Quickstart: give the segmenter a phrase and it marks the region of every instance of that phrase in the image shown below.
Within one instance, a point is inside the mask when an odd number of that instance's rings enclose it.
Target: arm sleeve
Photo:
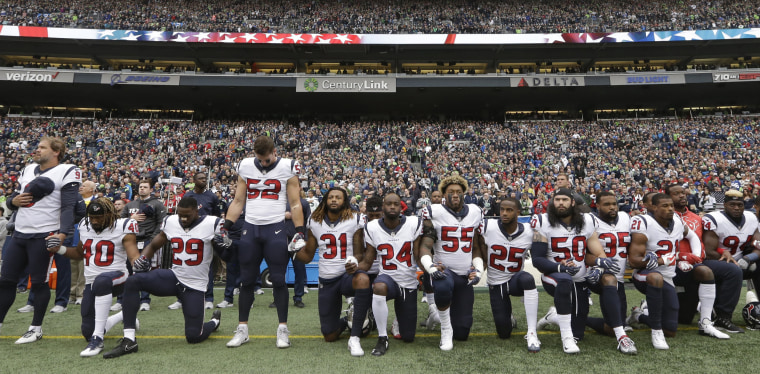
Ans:
[[[692,230],[688,230],[688,234],[686,235],[686,239],[688,240],[692,254],[699,257],[703,257],[702,254],[702,244],[697,234]]]
[[[72,182],[66,185],[61,188],[61,200],[60,223],[60,232],[69,236],[73,235],[74,231],[75,218],[74,215],[77,202],[79,198],[78,189],[79,183]]]
[[[558,271],[558,263],[550,261],[547,257],[548,247],[548,243],[540,242],[534,242],[530,249],[531,254],[531,258],[534,266],[535,267],[544,274],[549,274],[554,273]]]

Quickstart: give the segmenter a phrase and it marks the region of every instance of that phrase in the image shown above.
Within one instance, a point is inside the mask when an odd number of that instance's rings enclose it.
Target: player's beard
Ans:
[[[329,206],[327,206],[328,215],[329,214],[339,215],[341,212],[341,207],[333,208]]]

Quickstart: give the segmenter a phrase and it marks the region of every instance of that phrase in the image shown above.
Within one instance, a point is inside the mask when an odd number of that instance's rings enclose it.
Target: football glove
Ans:
[[[744,256],[739,260],[737,262],[740,268],[744,270],[749,269],[751,265],[755,262],[757,262],[760,258],[757,253],[751,253]]]
[[[150,270],[151,266],[151,261],[148,259],[143,255],[142,255],[134,261],[133,266],[133,271],[136,273],[144,272],[148,272]]]
[[[437,264],[426,269],[433,280],[441,280],[447,277],[447,274],[439,268],[440,262]]]
[[[668,266],[674,265],[676,263],[677,259],[677,254],[675,253],[671,253],[661,256],[661,257],[663,261],[663,265]]]
[[[57,236],[52,236],[47,239],[46,240],[46,249],[51,249],[59,247],[63,244],[62,243],[61,239]]]
[[[617,273],[621,270],[619,265],[614,259],[608,258],[597,258],[595,262],[595,265],[599,267],[609,271],[613,273]]]
[[[232,245],[232,241],[229,237],[227,230],[222,230],[221,233],[214,236],[214,242],[217,247],[221,250],[228,250]]]
[[[291,253],[295,253],[301,250],[306,245],[305,238],[303,234],[299,232],[295,234],[292,240],[288,246],[288,251]]]
[[[693,269],[693,265],[687,261],[678,261],[677,263],[677,267],[683,272],[688,272],[692,270]]]
[[[657,256],[654,252],[649,252],[644,256],[643,260],[646,264],[645,268],[648,270],[652,270],[656,269],[659,265]]]
[[[477,284],[480,282],[482,274],[479,270],[475,269],[475,267],[471,267],[468,273],[468,278],[469,280],[467,284],[469,286]],[[475,273],[475,277],[471,279],[469,279],[470,274],[473,274],[471,273]]]
[[[686,261],[693,265],[694,264],[701,263],[702,261],[701,257],[695,255],[691,253],[682,253],[678,254],[677,259],[680,261]]]
[[[737,265],[743,270],[747,270],[749,267],[749,262],[743,258],[742,258],[737,261]]]
[[[580,270],[580,267],[574,266],[570,266],[559,264],[558,267],[559,272],[562,272],[570,274],[572,276],[576,275]]]
[[[601,269],[597,267],[592,267],[588,269],[588,271],[585,276],[585,279],[588,283],[593,285],[598,283],[600,280],[603,273]]]

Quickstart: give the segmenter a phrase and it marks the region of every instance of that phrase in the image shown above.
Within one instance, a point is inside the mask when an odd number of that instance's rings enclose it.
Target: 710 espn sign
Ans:
[[[713,82],[728,82],[751,81],[760,80],[760,72],[753,72],[751,73],[713,73]]]
[[[36,71],[12,69],[2,69],[0,72],[0,81],[31,82],[45,82],[68,83],[72,83],[73,81],[74,74],[69,72]]]

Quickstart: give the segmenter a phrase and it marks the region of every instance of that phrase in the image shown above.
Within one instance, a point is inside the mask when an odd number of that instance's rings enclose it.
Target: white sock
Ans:
[[[41,326],[30,326],[28,331],[42,332],[41,331],[43,330],[41,330]]]
[[[444,310],[439,310],[439,315],[441,322],[441,328],[442,330],[446,329],[449,330],[453,328],[451,323],[450,316],[450,308],[448,308]]]
[[[106,328],[105,328],[110,310],[111,302],[112,298],[112,294],[109,294],[101,296],[95,296],[94,304],[95,314],[95,325],[94,327],[93,336],[97,336],[102,338],[105,334]]]
[[[220,323],[220,320],[215,318],[211,318],[213,319],[209,320],[215,324],[215,327],[218,327]]]
[[[106,333],[117,324],[123,321],[123,314],[120,310],[120,312],[108,317],[104,328]]]
[[[626,332],[624,331],[624,327],[622,326],[617,327],[613,328],[616,338],[618,341],[623,337],[627,336]]]
[[[435,305],[435,302],[434,293],[430,292],[432,293],[426,293],[426,299],[429,305]]]
[[[699,285],[698,292],[698,297],[701,302],[700,311],[700,321],[706,318],[711,321],[711,316],[716,296],[716,284],[705,284],[703,283]]]
[[[136,341],[135,334],[135,329],[124,329],[124,337],[129,339],[133,341]]]
[[[384,296],[373,294],[372,306],[372,310],[374,314],[375,320],[377,327],[379,337],[387,337],[387,329],[388,309],[386,300],[386,296]],[[359,321],[359,323],[363,323],[363,321]],[[356,324],[356,321],[352,322]]]
[[[526,290],[524,293],[524,306],[526,314],[527,330],[528,333],[532,332],[536,333],[536,329],[538,310],[538,292],[536,288],[531,290]]]
[[[560,329],[561,337],[563,339],[569,337],[574,337],[572,330],[571,323],[571,315],[569,314],[561,315],[557,314],[556,322]]]
[[[243,324],[240,324],[238,325],[238,329],[242,329],[245,334],[247,335],[248,333],[248,327],[247,323]]]

